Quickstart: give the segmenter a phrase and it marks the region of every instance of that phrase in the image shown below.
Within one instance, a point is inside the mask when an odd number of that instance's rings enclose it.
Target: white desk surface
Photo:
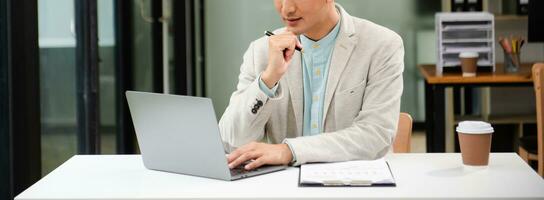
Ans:
[[[390,165],[397,182],[397,187],[298,187],[298,168],[292,167],[282,171],[231,182],[149,170],[145,169],[139,155],[79,155],[73,157],[15,198],[19,200],[28,199],[155,199],[356,199],[521,199],[544,199],[544,180],[514,153],[492,153],[489,168],[482,170],[467,170],[462,165],[460,154],[446,153],[433,153],[431,154],[391,154],[386,157]]]

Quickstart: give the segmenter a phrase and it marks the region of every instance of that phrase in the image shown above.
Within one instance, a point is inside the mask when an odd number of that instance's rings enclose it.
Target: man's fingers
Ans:
[[[292,57],[294,53],[294,49],[288,48],[289,49],[285,49],[284,54],[284,60],[288,62]]]
[[[234,160],[240,156],[242,152],[243,151],[239,148],[240,149],[237,149],[229,154],[227,158],[228,163],[232,162]]]
[[[259,157],[259,158],[251,162],[245,166],[246,171],[247,170],[251,170],[259,167],[265,164],[268,164],[265,161],[264,157]]]
[[[245,161],[242,161],[247,153],[244,153],[240,155],[235,158],[234,158],[230,161],[228,163],[229,168],[231,168],[231,169],[237,166],[243,162]]]
[[[295,49],[295,47],[301,47],[302,49],[302,46],[296,35],[292,34],[283,34],[279,35],[271,36],[270,40],[272,41],[271,44],[272,44],[278,48],[278,50],[285,51],[287,50],[285,49]]]
[[[247,161],[256,157],[257,157],[255,153],[252,150],[251,152],[247,152],[243,154],[230,163],[229,164],[229,168],[234,168],[243,163]]]
[[[255,148],[256,144],[255,142],[251,142],[236,149],[235,151],[231,152],[227,158],[228,163],[232,162],[234,160],[244,153],[252,150]]]
[[[253,159],[258,157],[260,156],[256,153],[257,152],[252,151],[244,153],[233,161],[229,163],[229,168],[231,168],[231,169],[251,159]]]
[[[287,46],[284,50],[284,60],[288,62],[289,61],[290,61],[295,52],[295,48],[297,47],[298,39],[297,41],[296,37],[291,37],[286,40],[285,43]]]

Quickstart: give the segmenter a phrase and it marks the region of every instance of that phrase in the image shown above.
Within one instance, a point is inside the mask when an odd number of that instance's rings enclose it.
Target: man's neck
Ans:
[[[332,6],[332,8],[329,8],[328,16],[317,26],[313,29],[303,34],[307,37],[312,40],[317,41],[321,39],[327,35],[335,26],[338,22],[340,18],[340,16],[335,7],[336,6]]]

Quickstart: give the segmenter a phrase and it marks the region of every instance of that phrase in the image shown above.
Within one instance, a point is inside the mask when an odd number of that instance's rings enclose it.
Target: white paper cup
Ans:
[[[477,52],[462,52],[459,54],[459,58],[461,63],[462,72],[464,77],[472,77],[476,76],[477,67],[477,63],[478,59],[479,56]]]
[[[491,145],[491,137],[494,130],[492,126],[488,123],[480,121],[464,121],[459,123],[456,130],[458,133],[460,147],[462,156],[463,164],[470,166],[487,166],[488,164]]]

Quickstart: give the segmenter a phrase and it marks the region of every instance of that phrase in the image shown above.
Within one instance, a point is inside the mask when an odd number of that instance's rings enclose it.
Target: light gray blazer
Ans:
[[[302,137],[303,117],[303,77],[300,52],[296,52],[286,73],[278,83],[277,96],[270,98],[260,90],[258,77],[268,64],[268,41],[266,36],[252,42],[244,55],[236,91],[231,96],[229,105],[226,109],[219,123],[220,130],[225,147],[229,151],[253,141],[262,141],[272,143],[288,142],[297,160],[295,165],[311,162],[330,162],[360,159],[375,159],[385,155],[390,149],[395,136],[400,108],[400,100],[403,89],[404,48],[402,40],[395,32],[366,20],[350,16],[341,6],[336,5],[341,14],[341,28],[336,40],[330,65],[325,95],[323,119],[324,134]]]

